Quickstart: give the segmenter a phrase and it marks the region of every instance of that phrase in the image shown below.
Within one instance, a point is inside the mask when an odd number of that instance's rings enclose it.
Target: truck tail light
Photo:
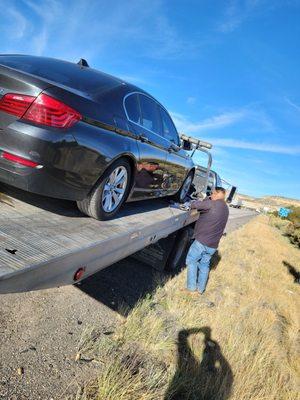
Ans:
[[[0,100],[0,111],[2,111],[16,116],[24,120],[30,121],[36,124],[59,128],[70,128],[77,122],[82,119],[82,115],[78,112],[64,103],[49,96],[42,93],[37,97],[30,96],[12,93],[7,93]]]
[[[3,151],[1,155],[2,158],[17,164],[20,164],[27,167],[33,167],[31,168],[42,167],[37,163],[32,161],[16,155],[10,153],[5,151]]]
[[[86,268],[87,267],[82,267],[78,269],[75,273],[73,277],[73,280],[76,281],[80,280],[83,276],[85,272]]]

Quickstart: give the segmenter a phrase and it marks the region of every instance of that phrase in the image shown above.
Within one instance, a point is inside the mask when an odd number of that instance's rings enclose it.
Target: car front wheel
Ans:
[[[193,180],[194,174],[192,170],[187,176],[180,189],[175,195],[174,198],[175,201],[182,203],[185,201],[186,197],[189,192]]]
[[[130,188],[131,168],[129,162],[125,159],[120,159],[111,165],[105,172],[87,198],[81,201],[77,201],[78,208],[84,213],[98,220],[108,220],[115,216],[118,211],[126,199]]]

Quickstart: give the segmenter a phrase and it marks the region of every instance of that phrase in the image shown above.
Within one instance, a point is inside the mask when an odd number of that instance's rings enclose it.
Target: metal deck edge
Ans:
[[[130,255],[152,243],[153,243],[175,231],[195,221],[199,217],[197,212],[189,212],[172,209],[176,211],[163,220],[146,227],[141,232],[141,226],[140,229],[127,231],[123,236],[117,235],[111,238],[105,239],[72,251],[66,254],[51,258],[49,261],[31,265],[25,268],[0,276],[0,293],[6,293],[26,291],[65,285],[74,283],[73,277],[74,273],[78,268],[82,267],[86,268],[85,278],[106,267]]]

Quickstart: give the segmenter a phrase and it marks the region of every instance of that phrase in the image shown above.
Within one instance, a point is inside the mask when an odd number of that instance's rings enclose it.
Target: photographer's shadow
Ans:
[[[211,330],[208,326],[201,328],[194,328],[180,331],[178,335],[178,354],[177,369],[170,385],[164,397],[164,400],[226,400],[230,397],[233,381],[233,375],[229,364],[223,355],[220,347],[217,342],[211,339]],[[204,336],[204,348],[201,362],[197,360],[191,349],[188,340],[190,335],[200,334],[201,332]]]

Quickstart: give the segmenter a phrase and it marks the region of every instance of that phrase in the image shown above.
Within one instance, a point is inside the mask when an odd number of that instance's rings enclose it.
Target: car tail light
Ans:
[[[1,157],[14,163],[23,165],[24,166],[30,167],[34,168],[40,166],[38,163],[32,161],[16,155],[3,151],[1,155]]]
[[[22,119],[27,120],[33,122],[37,124],[45,125],[57,128],[69,128],[77,122],[82,119],[81,114],[67,105],[62,102],[51,97],[45,94],[40,94],[34,101],[24,114]]]
[[[0,111],[2,111],[16,116],[22,119],[33,122],[36,124],[44,125],[57,128],[70,128],[77,122],[82,119],[81,114],[72,108],[62,102],[42,93],[37,97],[13,93],[7,93],[0,100]]]
[[[24,95],[11,93],[6,93],[0,100],[0,110],[18,117],[22,117],[26,111],[35,99],[35,97],[31,96]]]

